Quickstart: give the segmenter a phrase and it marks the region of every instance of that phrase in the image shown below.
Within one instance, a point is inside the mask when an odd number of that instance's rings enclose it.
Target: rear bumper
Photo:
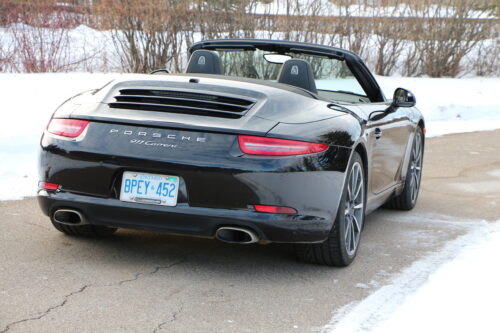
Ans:
[[[102,198],[65,192],[48,192],[41,189],[38,194],[38,201],[43,213],[49,216],[56,210],[62,208],[68,208],[78,210],[89,223],[117,227],[160,231],[170,233],[213,238],[217,229],[223,226],[236,226],[248,228],[256,232],[262,242],[305,243],[321,242],[325,240],[332,226],[331,220],[313,216],[259,213],[254,211],[242,209],[228,209],[192,207],[186,204],[179,204],[175,207],[169,207],[125,202],[112,198]]]
[[[61,191],[55,192],[39,191],[40,206],[45,214],[50,215],[58,208],[71,208],[79,211],[91,223],[111,226],[157,230],[173,233],[212,237],[220,226],[239,226],[254,230],[263,241],[280,242],[323,242],[331,228],[337,212],[351,149],[339,146],[331,146],[326,151],[314,154],[279,157],[266,157],[245,155],[239,148],[236,134],[208,133],[169,129],[158,129],[94,122],[88,125],[86,135],[80,140],[65,140],[47,133],[42,137],[39,164],[39,181],[59,184]],[[179,177],[179,193],[176,207],[169,207],[119,201],[122,178],[125,171],[131,171],[166,175]],[[253,205],[282,206],[296,209],[297,215],[258,213],[252,210]]]

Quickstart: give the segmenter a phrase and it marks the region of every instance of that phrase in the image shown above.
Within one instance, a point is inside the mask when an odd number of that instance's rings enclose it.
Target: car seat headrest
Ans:
[[[307,90],[316,94],[317,92],[312,68],[309,62],[305,60],[299,59],[289,59],[283,63],[282,67],[278,76],[278,82],[287,84],[299,87]]]
[[[212,51],[204,50],[197,50],[192,53],[185,73],[192,73],[215,74],[222,74],[222,68],[220,59],[217,53]]]

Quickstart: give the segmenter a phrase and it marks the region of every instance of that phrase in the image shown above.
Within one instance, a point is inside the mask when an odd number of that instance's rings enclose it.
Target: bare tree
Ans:
[[[37,0],[23,4],[22,11],[19,15],[20,22],[11,24],[8,29],[13,39],[14,55],[12,61],[12,67],[15,71],[26,72],[58,72],[72,70],[89,58],[83,53],[76,55],[73,54],[70,46],[71,42],[69,34],[71,29],[80,23],[78,16],[64,8],[58,7],[53,1],[45,0]]]
[[[419,75],[421,66],[422,58],[421,54],[419,50],[415,45],[415,43],[409,43],[406,48],[404,57],[403,57],[401,74],[408,77],[417,76]]]
[[[456,77],[461,71],[461,63],[466,54],[470,52],[480,41],[488,37],[491,31],[492,26],[490,21],[474,19],[478,16],[477,10],[472,7],[469,1],[465,0],[444,0],[436,4],[431,5],[430,0],[425,0],[420,9],[423,14],[423,18],[420,22],[421,26],[415,45],[422,58],[421,67],[421,73],[433,77],[440,77],[445,76]]]
[[[336,31],[343,37],[339,41],[339,47],[344,48],[356,53],[362,57],[364,57],[370,34],[372,30],[371,22],[367,20],[359,20],[355,18],[351,8],[352,0],[339,0],[338,7],[339,5],[341,18]]]
[[[171,0],[164,0],[152,2],[147,0],[127,1],[102,0],[96,9],[98,14],[102,16],[105,21],[104,26],[110,30],[117,55],[120,59],[124,71],[144,73],[161,68],[167,68],[178,72],[182,66],[180,55],[184,47],[184,41],[185,35],[179,32],[189,30],[188,23],[190,19],[190,14],[187,3]]]
[[[497,37],[497,39],[491,39],[483,41],[477,47],[473,56],[468,57],[466,65],[467,70],[466,71],[475,75],[482,76],[500,76],[500,41]]]
[[[6,72],[11,70],[12,68],[14,51],[13,53],[13,43],[6,38],[2,35],[0,35],[0,72]]]
[[[376,52],[376,57],[374,69],[376,74],[388,76],[392,75],[396,70],[401,58],[403,49],[409,43],[405,43],[405,41],[407,26],[403,21],[391,22],[387,20],[380,19],[380,7],[379,7],[373,11],[372,23],[374,28],[374,45]],[[398,15],[397,11],[401,1],[396,1],[393,5],[391,15],[393,17]]]

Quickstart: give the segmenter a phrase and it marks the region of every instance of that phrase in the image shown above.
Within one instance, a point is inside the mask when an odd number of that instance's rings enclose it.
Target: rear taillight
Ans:
[[[40,182],[40,187],[46,190],[53,191],[59,189],[59,184],[52,183],[46,182]]]
[[[239,146],[242,152],[252,155],[271,156],[284,156],[308,154],[324,151],[328,148],[328,144],[313,143],[309,142],[289,140],[271,138],[243,135],[239,135],[238,138]]]
[[[54,118],[48,123],[47,130],[49,133],[65,137],[73,138],[77,137],[83,133],[89,122],[89,121],[74,119],[64,119]]]
[[[283,214],[297,214],[297,210],[293,208],[289,207],[278,206],[260,205],[255,205],[253,206],[255,210],[255,211],[260,212],[266,213]]]

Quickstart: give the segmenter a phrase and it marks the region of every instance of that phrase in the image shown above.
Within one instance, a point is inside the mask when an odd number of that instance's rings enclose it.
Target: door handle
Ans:
[[[379,128],[375,128],[374,133],[376,139],[380,139],[382,135],[382,130]]]

